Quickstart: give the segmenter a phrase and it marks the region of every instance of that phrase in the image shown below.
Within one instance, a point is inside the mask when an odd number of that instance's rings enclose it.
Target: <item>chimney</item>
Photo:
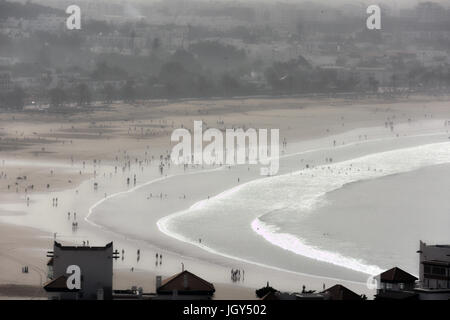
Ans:
[[[156,276],[156,290],[157,292],[162,283],[162,276]]]

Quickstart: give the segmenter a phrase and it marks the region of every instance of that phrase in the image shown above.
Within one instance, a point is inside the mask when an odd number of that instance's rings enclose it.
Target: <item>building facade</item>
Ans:
[[[74,299],[85,300],[112,299],[113,281],[113,246],[112,242],[103,247],[79,246],[64,246],[55,241],[53,250],[50,254],[51,259],[48,264],[49,270],[50,281],[44,285],[44,289],[49,293],[49,298],[54,299]],[[67,273],[68,266],[78,266],[81,271],[81,288],[78,290],[68,290],[66,283],[68,277],[71,275]]]
[[[434,289],[450,289],[450,245],[428,245],[424,242],[420,242],[420,249],[418,252],[420,255],[419,278],[421,288]]]

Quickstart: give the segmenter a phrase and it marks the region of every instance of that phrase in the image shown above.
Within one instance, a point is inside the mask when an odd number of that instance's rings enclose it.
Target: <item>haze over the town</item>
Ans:
[[[376,299],[449,299],[450,203],[450,1],[337,1],[77,0],[0,1],[0,297],[31,299],[243,299],[303,300]],[[75,266],[73,276],[82,272],[83,288],[68,287],[67,268]],[[368,5],[378,5],[375,9],[366,13]]]

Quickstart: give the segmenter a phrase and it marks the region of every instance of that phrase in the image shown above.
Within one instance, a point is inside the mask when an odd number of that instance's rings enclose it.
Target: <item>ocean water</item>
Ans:
[[[421,184],[426,174],[423,170],[433,168],[434,175],[450,163],[450,142],[439,142],[369,154],[337,163],[330,163],[269,178],[256,180],[228,190],[210,199],[198,202],[190,208],[162,219],[158,223],[160,230],[178,239],[207,248],[212,251],[292,271],[320,275],[330,274],[350,280],[363,280],[362,275],[376,275],[394,263],[405,263],[408,269],[412,269],[415,252],[409,252],[421,240],[446,238],[432,237],[436,232],[431,223],[425,228],[413,221],[423,221],[424,212],[410,211],[411,207],[405,205],[405,195],[397,197],[403,202],[390,211],[383,204],[395,203],[397,198],[392,186],[396,186],[400,193],[404,184]],[[448,221],[443,210],[439,210],[434,216],[440,233],[450,228],[441,224]],[[390,186],[389,201],[381,202],[378,193],[388,189],[386,185]],[[363,187],[367,188],[367,193],[355,192]],[[360,219],[366,219],[373,224],[362,223]],[[408,245],[390,245],[397,241]],[[376,181],[374,185],[367,186],[363,184]],[[406,219],[410,224],[401,224]],[[397,232],[386,232],[393,228]],[[391,180],[401,179],[394,184]],[[378,212],[386,209],[383,215]],[[371,234],[366,239],[364,234]]]
[[[352,256],[356,253],[367,261],[385,268],[397,266],[411,273],[418,275],[419,269],[419,264],[417,251],[419,247],[419,239],[430,244],[450,244],[450,198],[447,193],[450,188],[450,163],[423,168],[405,173],[397,174],[350,184],[330,193],[326,197],[327,203],[307,218],[303,220],[301,226],[288,226],[283,228],[283,232],[293,234],[301,234],[312,243],[320,243],[321,247],[332,248],[346,256]],[[269,224],[278,223],[269,219],[265,220]]]

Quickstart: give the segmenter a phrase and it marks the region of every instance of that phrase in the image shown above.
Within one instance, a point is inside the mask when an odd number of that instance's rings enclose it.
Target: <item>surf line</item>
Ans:
[[[350,257],[346,257],[341,254],[315,248],[305,244],[300,239],[288,234],[279,234],[270,229],[270,226],[266,226],[262,221],[257,218],[251,222],[251,226],[254,232],[261,236],[270,243],[274,244],[282,249],[290,251],[307,258],[313,259],[366,274],[373,275],[381,273],[382,269],[375,265],[369,265],[360,260]],[[179,240],[199,247],[209,252],[233,259],[267,267],[273,267],[253,261],[236,257],[228,254],[222,253],[190,239],[180,234],[170,230],[169,221],[174,218],[181,216],[201,207],[208,200],[204,199],[192,205],[189,209],[180,211],[162,218],[157,223],[158,229],[167,235]],[[242,187],[250,185],[266,178],[253,180],[225,191],[213,197],[212,199],[217,199],[235,192],[239,191]],[[422,147],[437,145],[446,145],[448,142],[426,144],[407,148],[400,148],[406,150],[411,150]],[[288,248],[280,243],[285,241],[288,237],[296,243],[295,249],[291,246]],[[363,159],[378,154],[391,153],[395,151],[386,151],[379,153],[371,154],[358,158]],[[274,269],[285,271],[291,271],[282,268],[274,267]],[[352,159],[341,162],[343,163],[355,161]],[[300,253],[298,248],[304,249]],[[317,258],[318,254],[322,259]],[[297,274],[302,273],[293,272]]]
[[[169,222],[172,219],[185,214],[193,210],[200,208],[210,200],[204,199],[197,202],[187,209],[176,212],[162,218],[157,221],[157,226],[160,231],[166,235],[176,239],[182,242],[196,246],[210,253],[230,259],[270,269],[297,275],[302,276],[314,277],[316,278],[335,281],[343,281],[355,284],[366,284],[366,282],[362,282],[330,277],[295,271],[278,267],[239,257],[218,251],[203,244],[192,240],[176,232],[170,231]],[[364,265],[366,264],[353,258],[344,257],[337,253],[337,255],[345,259],[357,262],[362,267],[357,269],[341,264],[334,264],[336,266],[371,275],[377,274],[382,272],[382,269],[377,266]],[[221,198],[237,192],[246,186],[266,178],[262,178],[260,179],[252,180],[242,185],[236,186],[221,193],[213,197],[213,199]],[[254,228],[254,221],[250,224],[254,232],[261,236]],[[323,263],[333,263],[319,259],[314,259]],[[295,253],[307,258],[312,258],[308,255]],[[275,245],[281,249],[288,250],[280,246]],[[270,241],[263,237],[263,239],[271,243]],[[371,270],[368,273],[367,270]]]
[[[365,285],[367,282],[348,280],[331,277],[324,276],[305,273],[282,268],[242,258],[218,251],[200,243],[191,240],[187,238],[180,234],[169,231],[166,225],[166,221],[169,217],[171,218],[175,215],[181,215],[186,212],[197,206],[205,200],[202,200],[190,207],[189,209],[180,211],[168,216],[161,218],[157,223],[158,229],[164,234],[182,242],[196,246],[210,253],[226,258],[268,269],[282,272],[300,276],[313,277],[319,279],[334,281],[341,281],[358,285]]]
[[[322,262],[329,263],[341,267],[368,274],[374,276],[383,272],[383,269],[375,265],[369,265],[358,259],[344,256],[339,253],[321,249],[315,247],[304,243],[300,239],[293,235],[286,233],[278,233],[275,226],[268,225],[262,221],[258,217],[252,221],[251,226],[253,231],[270,243],[280,248],[308,258]]]

